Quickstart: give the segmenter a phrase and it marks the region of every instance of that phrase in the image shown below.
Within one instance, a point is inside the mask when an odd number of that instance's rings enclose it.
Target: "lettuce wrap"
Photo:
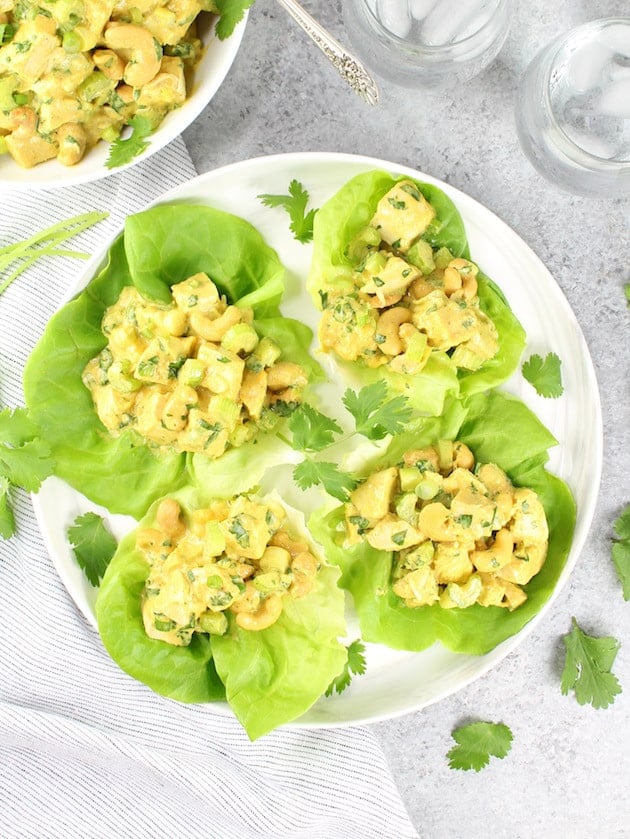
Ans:
[[[362,639],[398,649],[421,651],[437,641],[456,652],[480,655],[486,653],[521,629],[541,608],[551,595],[569,554],[575,525],[576,509],[568,486],[544,468],[548,458],[547,449],[557,441],[529,409],[517,399],[497,391],[472,397],[464,403],[452,401],[441,418],[430,418],[412,434],[406,433],[394,439],[383,454],[365,466],[364,475],[398,462],[405,451],[430,445],[441,439],[456,439],[468,444],[478,463],[494,463],[504,470],[514,485],[529,487],[538,494],[544,508],[549,528],[549,543],[547,557],[542,569],[524,588],[528,600],[512,612],[497,606],[484,607],[478,604],[465,608],[443,609],[437,604],[415,608],[407,607],[392,591],[393,552],[373,549],[366,541],[351,547],[344,547],[344,507],[316,511],[309,520],[309,527],[314,537],[324,548],[327,558],[342,569],[341,585],[352,594],[360,622]]]
[[[347,657],[346,649],[337,639],[345,634],[344,595],[337,585],[340,569],[326,565],[319,570],[317,588],[299,599],[285,598],[283,611],[275,624],[261,631],[248,631],[240,628],[230,613],[228,633],[219,637],[195,633],[189,646],[178,647],[149,637],[145,631],[141,610],[141,595],[151,567],[137,547],[135,529],[121,541],[102,581],[96,605],[98,627],[104,645],[115,662],[126,672],[160,694],[185,703],[208,703],[225,698],[252,740],[303,714],[324,692],[343,667]],[[168,496],[175,498],[186,513],[205,505],[210,501],[208,492],[189,487]],[[142,519],[139,527],[155,527],[157,501]],[[289,509],[290,526],[306,533],[303,517]]]
[[[111,245],[105,266],[89,285],[53,317],[26,364],[24,379],[25,400],[52,452],[57,465],[56,474],[93,501],[114,512],[140,517],[155,499],[188,483],[196,460],[208,460],[199,454],[184,454],[148,446],[133,430],[123,431],[117,438],[109,435],[97,416],[90,393],[80,378],[86,365],[108,342],[100,327],[105,310],[116,302],[123,287],[133,284],[142,295],[165,304],[171,301],[171,286],[198,272],[206,272],[231,303],[253,307],[258,335],[268,335],[279,343],[287,357],[304,367],[312,381],[322,374],[308,352],[313,333],[303,324],[281,316],[279,306],[283,291],[283,265],[255,228],[244,220],[206,206],[164,205],[128,217],[123,234]],[[255,484],[267,465],[280,456],[273,435],[261,433],[239,450],[247,469],[236,475],[229,493]]]
[[[480,309],[493,321],[498,333],[499,348],[497,354],[474,371],[456,367],[448,353],[434,350],[420,375],[404,376],[391,370],[388,366],[371,369],[361,363],[338,361],[345,376],[355,380],[359,386],[383,377],[392,390],[408,397],[416,410],[429,415],[440,415],[447,395],[471,395],[497,386],[506,380],[515,370],[525,345],[525,333],[500,290],[492,280],[480,271],[477,278]],[[381,197],[399,181],[411,179],[407,176],[395,176],[383,171],[374,170],[354,177],[320,208],[315,218],[313,256],[307,287],[316,306],[321,309],[327,294],[333,294],[345,285],[354,265],[349,249],[355,238],[369,224]],[[447,248],[453,256],[471,259],[463,221],[456,207],[444,192],[432,184],[414,181],[420,192],[436,211],[436,216],[420,238],[435,248]]]

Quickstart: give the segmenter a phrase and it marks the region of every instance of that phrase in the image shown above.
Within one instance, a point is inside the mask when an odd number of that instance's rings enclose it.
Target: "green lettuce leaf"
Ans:
[[[83,291],[53,317],[26,364],[24,379],[25,400],[56,462],[56,474],[92,500],[114,512],[140,517],[154,500],[190,481],[191,463],[196,456],[157,450],[147,446],[132,429],[114,438],[107,433],[94,410],[91,395],[80,379],[86,363],[100,352],[107,342],[100,328],[103,314],[117,299],[124,286],[133,284],[143,293],[163,301],[171,300],[170,286],[199,271],[206,271],[229,300],[253,306],[259,333],[276,337],[288,357],[303,365],[315,379],[322,374],[308,353],[313,334],[300,323],[279,317],[278,302],[282,293],[283,268],[276,254],[253,227],[240,218],[206,207],[183,205],[164,205],[127,218],[124,234],[111,246],[106,266]],[[247,470],[241,471],[231,491],[245,490],[251,485]],[[255,440],[242,448],[253,452]]]
[[[148,637],[143,628],[140,597],[150,568],[135,546],[135,530],[123,539],[106,572],[98,594],[96,609],[99,631],[107,651],[122,669],[160,694],[188,703],[204,703],[226,698],[252,740],[306,712],[343,668],[347,656],[346,647],[336,639],[345,635],[344,595],[337,585],[339,569],[325,565],[319,573],[317,589],[301,599],[286,598],[282,615],[274,625],[265,630],[252,632],[241,629],[231,617],[227,635],[208,637],[196,633],[190,647],[176,647]],[[184,510],[189,512],[205,503],[195,487],[187,487],[174,494]],[[139,527],[155,527],[156,502],[141,521]]]
[[[392,391],[405,394],[417,410],[435,415],[441,412],[444,401],[449,394],[471,395],[501,384],[515,371],[525,345],[525,333],[499,288],[481,271],[478,278],[480,307],[493,321],[498,331],[499,350],[496,356],[483,364],[479,370],[471,371],[456,368],[445,353],[433,353],[431,361],[418,376],[404,377],[384,367],[373,370],[360,364],[338,363],[347,377],[353,368],[359,386],[384,377]],[[315,220],[313,255],[307,287],[316,305],[321,306],[320,292],[332,291],[347,279],[352,269],[352,262],[346,254],[352,240],[370,221],[380,198],[397,182],[408,176],[393,176],[386,172],[376,170],[354,177],[320,208]],[[433,247],[446,247],[457,257],[470,257],[463,221],[455,205],[441,189],[433,185],[415,181],[422,194],[436,208],[437,216],[425,237]]]
[[[225,689],[216,672],[209,636],[195,634],[189,647],[178,647],[149,638],[145,631],[141,612],[140,599],[149,571],[149,565],[135,546],[136,530],[122,538],[101,583],[96,603],[96,614],[100,636],[107,651],[120,668],[161,695],[184,702],[203,703],[220,700],[225,697]],[[142,523],[154,522],[154,507]]]
[[[230,302],[253,307],[257,317],[279,315],[278,307],[284,288],[283,281],[284,269],[277,255],[265,242],[262,236],[252,225],[240,218],[206,206],[176,204],[159,206],[129,217],[126,221],[124,240],[130,274],[136,287],[141,294],[169,304],[172,298],[169,287],[201,271],[206,272]]]
[[[528,596],[524,604],[512,612],[499,607],[483,607],[477,604],[467,609],[443,609],[438,605],[410,609],[391,591],[392,553],[374,549],[366,542],[350,548],[343,548],[343,507],[316,511],[309,521],[309,529],[324,548],[327,558],[342,569],[341,585],[351,592],[359,618],[363,639],[398,649],[420,651],[437,641],[454,651],[471,654],[484,654],[521,629],[536,614],[551,595],[567,559],[574,532],[576,511],[571,492],[565,483],[544,469],[548,447],[556,441],[528,408],[518,400],[500,392],[493,392],[486,396],[475,396],[462,409],[452,405],[438,424],[429,420],[424,430],[419,424],[417,433],[393,441],[388,451],[372,464],[372,468],[394,463],[413,440],[413,445],[421,447],[442,437],[441,431],[448,430],[450,439],[455,437],[470,446],[478,462],[492,462],[504,469],[515,484],[530,487],[538,493],[546,513],[550,534],[547,558],[540,572],[524,588]]]

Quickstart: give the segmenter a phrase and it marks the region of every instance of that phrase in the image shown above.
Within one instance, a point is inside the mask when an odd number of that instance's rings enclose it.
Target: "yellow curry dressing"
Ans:
[[[252,439],[259,430],[269,430],[300,403],[308,377],[300,365],[280,360],[282,351],[270,338],[259,337],[252,325],[253,309],[229,305],[206,274],[199,273],[172,287],[173,303],[164,305],[145,300],[132,285],[125,287],[116,303],[106,311],[101,325],[109,344],[84,368],[83,381],[90,391],[100,420],[114,436],[131,427],[149,443],[184,452],[200,452],[210,458],[220,457],[228,447],[237,447]]]
[[[412,608],[438,603],[442,608],[463,608],[476,604],[516,609],[528,598],[523,588],[540,570],[546,558],[548,539],[548,527],[543,507],[536,493],[530,489],[514,487],[501,469],[492,464],[475,465],[471,450],[461,442],[440,441],[439,445],[405,453],[402,467],[395,466],[375,472],[353,491],[345,508],[346,544],[350,546],[365,540],[375,549],[394,552],[392,585],[394,593]]]

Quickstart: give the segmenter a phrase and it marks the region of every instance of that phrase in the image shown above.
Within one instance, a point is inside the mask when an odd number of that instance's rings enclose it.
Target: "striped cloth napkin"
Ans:
[[[392,779],[381,748],[368,730],[359,727],[309,730],[285,728],[252,744],[234,719],[214,712],[210,706],[186,706],[158,696],[120,671],[104,651],[99,638],[74,605],[56,573],[39,534],[29,497],[22,493],[13,494],[18,536],[0,544],[0,835],[4,837],[186,837],[305,837],[400,838],[416,836]],[[59,220],[95,209],[108,210],[110,217],[72,240],[71,248],[93,252],[112,237],[127,213],[138,211],[169,188],[196,174],[180,139],[138,166],[93,184],[32,193],[13,191],[0,193],[0,244],[21,240]],[[0,407],[22,405],[21,373],[27,356],[83,266],[76,259],[57,257],[37,262],[0,296]]]

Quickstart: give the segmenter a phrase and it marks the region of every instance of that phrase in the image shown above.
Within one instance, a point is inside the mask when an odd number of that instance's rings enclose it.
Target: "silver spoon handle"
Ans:
[[[372,105],[377,104],[379,95],[375,81],[357,58],[349,52],[326,30],[295,0],[277,0],[294,19],[319,48],[329,59],[342,77],[352,88],[359,95],[367,102]]]

